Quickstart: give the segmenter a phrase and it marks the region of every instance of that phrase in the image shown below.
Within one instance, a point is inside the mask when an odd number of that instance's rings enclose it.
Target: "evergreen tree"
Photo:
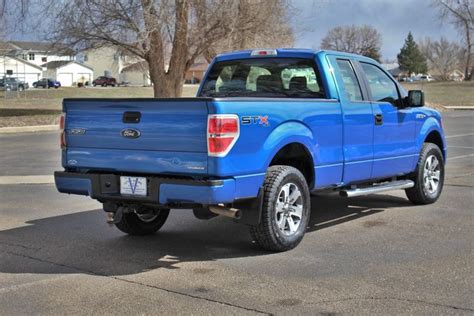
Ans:
[[[410,31],[403,47],[401,48],[400,52],[397,56],[398,62],[402,71],[406,71],[409,75],[412,73],[418,74],[419,73],[426,73],[428,69],[427,64],[426,58],[421,52],[413,38],[413,37]]]

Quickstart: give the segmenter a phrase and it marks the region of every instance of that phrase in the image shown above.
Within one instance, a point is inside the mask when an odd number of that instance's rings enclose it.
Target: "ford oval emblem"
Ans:
[[[139,130],[131,128],[126,128],[121,131],[121,135],[124,137],[129,138],[136,138],[140,137],[141,134]]]

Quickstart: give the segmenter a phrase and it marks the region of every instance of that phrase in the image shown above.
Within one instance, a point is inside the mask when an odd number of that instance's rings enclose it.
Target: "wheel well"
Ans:
[[[312,157],[304,145],[297,143],[292,143],[285,146],[281,149],[278,152],[271,161],[270,166],[277,165],[286,165],[291,166],[299,170],[304,176],[310,189],[314,186],[314,165]]]
[[[436,131],[433,131],[429,133],[425,140],[425,142],[430,143],[432,143],[438,146],[443,153],[444,156],[444,150],[443,152],[444,146],[444,145],[440,134]]]

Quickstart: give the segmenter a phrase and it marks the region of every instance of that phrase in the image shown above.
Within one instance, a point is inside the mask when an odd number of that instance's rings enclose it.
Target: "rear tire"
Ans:
[[[293,167],[278,165],[272,166],[268,169],[264,184],[264,197],[261,221],[258,225],[250,227],[250,233],[257,244],[264,249],[272,251],[282,252],[295,248],[302,240],[306,230],[309,221],[310,209],[310,195],[307,183],[300,171]]]
[[[441,150],[437,145],[430,143],[424,143],[420,155],[416,170],[412,178],[415,183],[414,187],[405,190],[407,197],[413,204],[422,205],[434,203],[440,197],[444,183],[444,159]]]
[[[121,231],[130,235],[139,235],[139,236],[152,234],[156,232],[163,226],[167,219],[169,214],[169,209],[161,209],[153,216],[146,214],[140,215],[134,212],[123,213],[121,218],[119,222],[115,223],[115,226]]]

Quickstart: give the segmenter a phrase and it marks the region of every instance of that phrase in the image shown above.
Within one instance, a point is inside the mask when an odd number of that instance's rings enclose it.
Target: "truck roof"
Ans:
[[[263,51],[271,51],[276,52],[277,57],[300,58],[312,58],[316,55],[322,55],[322,57],[326,55],[335,55],[343,57],[347,57],[356,58],[360,60],[364,60],[374,62],[374,60],[370,58],[360,55],[342,52],[338,51],[324,50],[316,50],[304,48],[279,48],[275,49],[265,49],[245,50],[229,52],[224,53],[220,54],[216,57],[216,61],[221,61],[237,59],[256,58],[261,58],[261,56],[252,55],[252,52]],[[270,57],[276,55],[267,55]]]

